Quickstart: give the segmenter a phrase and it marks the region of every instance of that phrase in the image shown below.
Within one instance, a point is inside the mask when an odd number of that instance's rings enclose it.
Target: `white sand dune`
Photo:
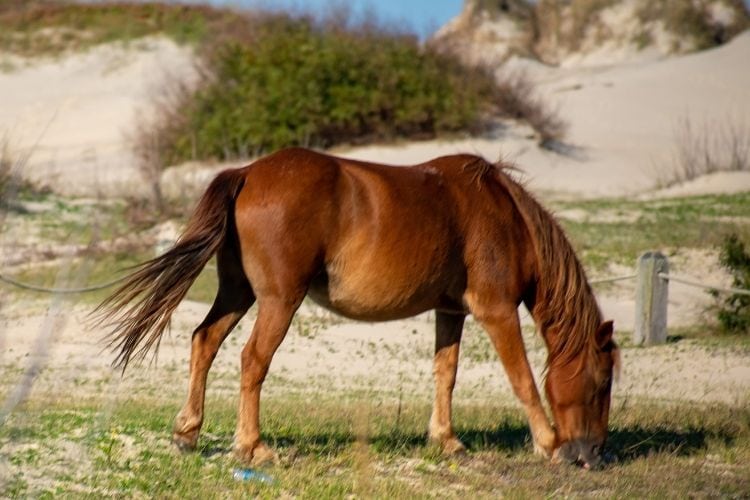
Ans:
[[[147,111],[150,100],[163,80],[171,75],[189,76],[193,69],[191,51],[161,37],[141,39],[128,45],[116,44],[98,46],[88,51],[50,59],[19,61],[17,69],[0,74],[0,138],[6,135],[12,148],[20,155],[32,154],[22,175],[32,180],[49,186],[56,191],[72,195],[115,194],[140,183],[127,138],[129,133],[138,125],[138,118]]]
[[[394,145],[377,145],[338,151],[346,156],[395,164],[418,163],[439,155],[460,152],[478,153],[492,160],[502,157],[515,162],[529,176],[531,189],[591,197],[629,196],[655,189],[672,167],[677,125],[685,117],[707,126],[729,120],[750,129],[750,32],[743,33],[727,45],[712,50],[663,60],[614,66],[553,68],[529,60],[511,59],[503,71],[523,71],[538,84],[539,94],[553,105],[570,125],[567,141],[572,148],[568,155],[539,149],[528,126],[512,125],[499,129],[488,137],[414,142]],[[129,47],[110,45],[52,60],[39,61],[0,75],[0,135],[5,131],[18,149],[35,148],[24,175],[65,193],[87,195],[99,190],[113,195],[141,184],[125,138],[138,124],[138,118],[148,111],[149,98],[169,75],[185,76],[192,72],[190,51],[164,38],[148,38]],[[725,181],[692,181],[690,193],[750,188],[750,173],[727,176]]]
[[[714,124],[730,119],[750,132],[750,32],[745,32],[727,45],[711,50],[664,60],[638,63],[620,66],[575,68],[551,68],[530,60],[512,59],[503,71],[524,71],[538,86],[539,94],[559,109],[559,113],[570,125],[567,141],[575,148],[571,155],[563,155],[541,150],[528,137],[528,129],[513,127],[495,138],[412,143],[397,147],[372,146],[351,151],[348,155],[361,159],[394,163],[412,163],[426,160],[435,155],[457,152],[476,152],[492,160],[501,156],[511,159],[528,175],[532,189],[595,197],[628,196],[657,188],[659,179],[675,167],[672,161],[679,122],[687,116],[695,124]],[[690,193],[721,192],[725,190],[750,190],[750,172],[725,177],[724,183],[714,178],[703,187],[700,180],[692,182]]]

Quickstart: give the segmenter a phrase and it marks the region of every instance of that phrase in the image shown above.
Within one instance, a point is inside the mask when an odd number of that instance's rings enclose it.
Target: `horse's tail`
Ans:
[[[153,346],[158,351],[161,336],[169,324],[171,315],[211,257],[215,254],[225,239],[236,198],[244,185],[245,169],[230,169],[222,172],[213,180],[200,200],[183,233],[173,247],[162,255],[136,266],[135,271],[126,278],[123,284],[97,307],[95,314],[99,324],[105,324],[112,329],[108,336],[108,346],[119,353],[112,364],[124,371],[131,359],[136,358],[142,360]]]

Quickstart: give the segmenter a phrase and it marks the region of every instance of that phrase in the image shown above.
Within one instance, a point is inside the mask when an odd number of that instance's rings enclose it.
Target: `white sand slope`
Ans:
[[[151,97],[162,81],[170,75],[186,75],[193,71],[191,51],[178,46],[169,39],[156,37],[139,40],[129,45],[115,44],[96,47],[87,52],[36,61],[20,61],[18,68],[0,75],[0,139],[6,133],[12,149],[23,155],[31,149],[33,153],[23,175],[65,194],[91,195],[100,190],[108,194],[121,193],[123,186],[139,183],[126,135],[137,125],[137,116],[147,111]]]
[[[527,173],[533,189],[596,197],[626,196],[654,189],[663,173],[673,168],[672,158],[680,120],[687,116],[696,124],[733,120],[750,132],[750,32],[745,32],[728,44],[713,50],[662,60],[619,66],[588,68],[551,68],[529,60],[515,59],[509,61],[504,71],[523,71],[538,84],[540,94],[559,109],[560,114],[570,125],[567,141],[575,148],[571,154],[563,155],[540,150],[528,136],[528,129],[514,128],[500,132],[498,137],[447,142],[432,141],[395,147],[372,146],[351,151],[348,155],[361,159],[399,163],[424,161],[435,155],[457,152],[476,152],[492,160],[502,156],[512,160]],[[750,189],[750,172],[740,175],[727,176],[724,182],[711,181],[702,190],[699,182],[693,183],[690,193],[715,192]]]

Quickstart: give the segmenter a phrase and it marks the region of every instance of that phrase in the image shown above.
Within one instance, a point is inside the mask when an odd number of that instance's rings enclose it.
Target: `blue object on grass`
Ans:
[[[274,479],[270,476],[257,470],[246,468],[239,468],[233,470],[233,478],[238,481],[254,481],[266,484],[274,484]]]

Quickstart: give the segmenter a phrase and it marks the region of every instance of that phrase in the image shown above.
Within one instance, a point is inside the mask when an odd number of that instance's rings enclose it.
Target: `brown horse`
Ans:
[[[607,429],[612,374],[618,351],[612,339],[612,322],[604,322],[581,266],[558,223],[502,168],[470,155],[445,156],[413,167],[384,166],[334,157],[303,149],[287,149],[263,158],[246,167],[221,172],[207,188],[179,241],[166,253],[141,265],[102,305],[102,314],[112,322],[111,345],[120,350],[115,362],[124,369],[132,358],[142,358],[159,341],[172,313],[208,260],[216,253],[219,287],[212,309],[193,333],[188,397],[175,422],[173,440],[182,449],[194,449],[203,420],[206,376],[221,343],[254,302],[258,303],[257,319],[241,357],[241,388],[235,450],[240,459],[257,463],[274,456],[261,440],[258,414],[261,387],[275,352],[285,336],[293,316],[306,295],[336,313],[359,320],[376,321],[404,318],[432,309],[436,311],[434,370],[436,393],[428,434],[447,454],[465,450],[451,427],[451,404],[464,318],[471,313],[487,331],[528,418],[536,452],[588,467],[599,464]],[[526,356],[517,309],[522,300],[531,313],[549,349],[545,388],[556,426],[549,424]]]

